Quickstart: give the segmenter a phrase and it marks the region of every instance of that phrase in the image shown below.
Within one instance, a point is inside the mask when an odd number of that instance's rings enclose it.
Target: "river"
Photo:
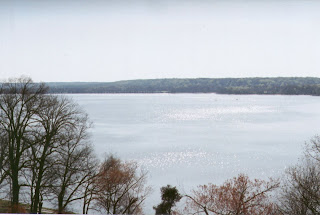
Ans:
[[[319,129],[320,115],[320,98],[309,96],[255,95],[184,94],[76,94],[70,95],[88,114],[95,127],[91,128],[92,139],[96,152],[101,159],[108,153],[112,153],[125,160],[136,160],[149,174],[148,183],[155,190],[145,203],[146,214],[154,214],[152,207],[160,202],[160,187],[169,184],[178,187],[181,192],[188,192],[197,185],[209,183],[220,184],[225,180],[236,176],[240,173],[246,173],[252,178],[259,178],[278,177],[283,173],[285,168],[297,162],[303,151],[303,144],[315,135],[320,133]]]

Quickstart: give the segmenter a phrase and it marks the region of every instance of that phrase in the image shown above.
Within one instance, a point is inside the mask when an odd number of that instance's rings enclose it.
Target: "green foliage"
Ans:
[[[171,207],[170,203],[166,202],[162,202],[156,207],[154,207],[155,213],[156,215],[163,214],[169,214],[169,209],[171,209]]]
[[[181,195],[179,193],[177,188],[175,187],[171,187],[171,185],[167,185],[166,187],[162,187],[161,189],[161,193],[162,199],[164,202],[167,202],[171,204],[172,205],[173,205],[181,199]]]
[[[316,78],[308,77],[304,78],[292,77],[280,77],[276,78],[229,78],[211,79],[207,78],[189,79],[160,79],[138,80],[111,82],[83,82],[61,83],[48,83],[51,93],[208,93],[231,94],[272,94],[295,95],[320,95],[320,78]]]
[[[182,197],[179,192],[177,188],[170,185],[165,186],[167,187],[163,187],[159,190],[161,190],[161,195],[162,201],[158,206],[154,207],[154,209],[156,212],[156,214],[168,214],[170,215],[171,213],[172,208],[174,207],[177,202],[179,202]]]

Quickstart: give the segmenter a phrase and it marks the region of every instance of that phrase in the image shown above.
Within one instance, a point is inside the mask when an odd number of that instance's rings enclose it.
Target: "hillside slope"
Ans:
[[[279,77],[277,78],[226,78],[212,79],[208,78],[188,79],[160,79],[138,80],[133,80],[113,82],[55,82],[47,83],[50,88],[50,93],[208,93],[231,94],[273,94],[296,95],[320,95],[320,78],[316,78],[308,77],[304,78],[300,77]]]

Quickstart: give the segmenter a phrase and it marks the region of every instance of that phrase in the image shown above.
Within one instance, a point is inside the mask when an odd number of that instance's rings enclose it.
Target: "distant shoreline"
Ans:
[[[167,93],[171,94],[184,93],[209,93],[224,94],[247,95],[307,95],[320,96],[320,78],[308,77],[288,77],[266,78],[257,78],[218,78],[176,79],[156,79],[134,80],[111,82],[49,82],[45,83],[49,86],[49,93],[64,94],[119,94],[123,93],[128,94]]]
[[[263,96],[313,96],[317,97],[320,96],[320,95],[316,95],[300,94],[232,94],[210,93],[212,92],[204,93],[51,93],[51,92],[47,94],[66,95],[145,95],[150,94],[150,95],[154,94],[157,95],[155,94],[161,95],[159,94],[166,95],[176,95],[191,94],[198,95],[203,94],[203,95],[207,94],[224,95],[233,95],[244,96],[248,96],[252,95],[252,96],[256,95]]]

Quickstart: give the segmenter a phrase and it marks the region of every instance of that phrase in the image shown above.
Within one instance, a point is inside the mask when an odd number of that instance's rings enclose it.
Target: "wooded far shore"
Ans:
[[[178,79],[174,78],[170,79],[150,79],[132,80],[112,82],[47,82],[46,85],[50,87],[49,93],[207,93],[230,94],[263,94],[298,95],[311,95],[320,96],[320,78],[310,77],[288,77],[262,78],[256,77],[254,78],[208,78],[186,79]]]

